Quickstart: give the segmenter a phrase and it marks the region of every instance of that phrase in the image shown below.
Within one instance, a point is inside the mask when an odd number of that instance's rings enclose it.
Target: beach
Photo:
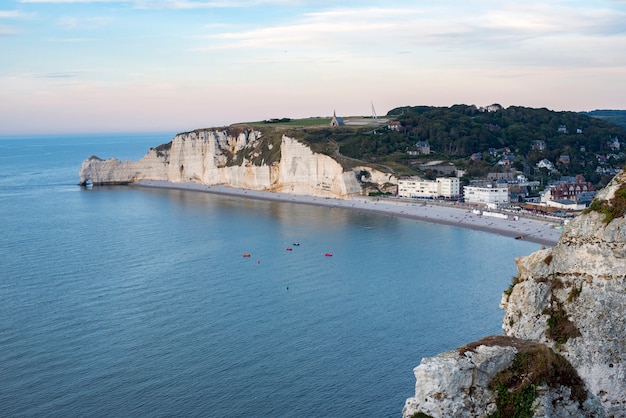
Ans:
[[[452,205],[442,205],[427,201],[411,201],[387,197],[374,197],[358,196],[347,200],[341,199],[319,197],[234,188],[222,185],[206,185],[192,182],[178,183],[159,180],[147,180],[131,184],[138,187],[161,188],[183,190],[242,197],[246,198],[341,208],[363,212],[377,213],[381,215],[394,216],[434,223],[449,225],[488,232],[517,239],[522,239],[549,247],[555,246],[561,234],[560,222],[547,218],[543,220],[526,217],[522,214],[517,215],[509,214],[507,219],[483,215],[467,208],[456,207]]]

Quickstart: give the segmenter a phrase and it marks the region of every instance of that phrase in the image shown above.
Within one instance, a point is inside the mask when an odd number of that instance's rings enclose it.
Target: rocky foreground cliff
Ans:
[[[395,192],[398,183],[392,175],[355,164],[347,168],[329,156],[313,152],[310,147],[294,138],[283,135],[265,135],[257,130],[245,128],[229,128],[224,130],[207,129],[178,134],[170,143],[153,148],[139,161],[123,161],[113,158],[105,160],[93,156],[83,162],[79,173],[81,186],[87,184],[100,185],[129,184],[146,180],[163,180],[176,183],[193,182],[209,185],[225,185],[230,187],[324,197],[343,198],[371,192]]]
[[[416,384],[415,396],[408,399],[403,410],[403,417],[626,417],[626,224],[626,173],[622,172],[604,189],[598,193],[590,208],[567,225],[557,246],[516,259],[518,273],[509,289],[504,292],[500,306],[504,311],[503,328],[505,335],[489,337],[431,358],[425,358],[415,370]]]

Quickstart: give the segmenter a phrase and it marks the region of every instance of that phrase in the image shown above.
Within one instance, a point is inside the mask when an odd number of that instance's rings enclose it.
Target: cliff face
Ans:
[[[584,384],[566,360],[543,344],[537,342],[502,336],[486,338],[470,345],[430,358],[425,358],[414,371],[417,382],[415,396],[407,400],[403,412],[403,417],[454,417],[458,418],[491,417],[557,417],[561,418],[606,417],[599,399],[586,391]]]
[[[352,195],[365,193],[372,186],[381,191],[392,191],[398,184],[392,176],[366,167],[356,167],[347,171],[331,157],[315,153],[306,145],[286,136],[279,139],[264,137],[259,131],[244,129],[237,132],[201,130],[176,135],[171,143],[152,148],[141,160],[135,162],[113,159],[103,160],[93,156],[83,162],[79,175],[81,186],[91,181],[94,185],[117,184],[127,184],[144,180],[164,180],[174,182],[196,182],[208,185],[224,185],[239,188],[338,198],[346,198]]]
[[[597,202],[604,202],[607,209],[591,210],[573,220],[564,231],[557,246],[517,260],[519,276],[509,295],[504,294],[501,305],[505,312],[503,328],[508,335],[539,340],[558,351],[574,366],[592,393],[600,398],[609,416],[626,416],[626,305],[626,219],[618,208],[626,202],[626,172],[622,172],[604,189],[596,195],[596,207],[600,206]],[[617,210],[618,217],[611,218],[611,210]]]
[[[416,370],[416,396],[407,400],[403,413],[406,418],[420,411],[434,417],[467,417],[486,416],[503,406],[503,397],[520,393],[525,381],[534,383],[528,387],[531,417],[564,416],[625,417],[626,411],[626,268],[626,172],[621,172],[606,188],[599,192],[590,209],[567,225],[557,246],[517,259],[518,274],[509,290],[505,291],[500,305],[504,311],[503,329],[507,336],[488,346],[494,351],[489,353],[479,341],[473,350],[459,350],[423,360]],[[507,338],[539,344],[559,358],[548,375],[536,380],[537,372],[521,372],[504,393],[497,390],[497,377],[507,373],[515,375],[515,365],[528,355]],[[555,373],[563,363],[570,364],[574,371]],[[517,408],[523,408],[521,397],[512,403]],[[515,354],[507,358],[512,346]],[[463,384],[450,384],[458,380]]]

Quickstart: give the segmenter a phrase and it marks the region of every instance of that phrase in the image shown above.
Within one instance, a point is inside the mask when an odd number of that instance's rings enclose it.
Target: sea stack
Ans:
[[[431,358],[425,358],[415,370],[416,395],[406,400],[403,417],[478,417],[501,416],[558,417],[626,417],[626,268],[626,174],[623,170],[596,197],[589,208],[566,226],[557,246],[516,259],[518,274],[503,295],[500,305],[504,312],[503,327],[504,335],[489,337]]]

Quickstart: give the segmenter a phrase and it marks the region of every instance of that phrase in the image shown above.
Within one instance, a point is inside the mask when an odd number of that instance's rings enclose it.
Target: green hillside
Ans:
[[[626,110],[596,110],[588,112],[580,112],[583,114],[593,117],[598,118],[619,126],[626,128]]]
[[[484,177],[490,172],[518,171],[535,180],[547,181],[562,176],[584,175],[587,180],[599,186],[607,184],[616,168],[621,168],[626,161],[623,152],[626,148],[626,128],[611,122],[606,116],[619,116],[613,113],[598,116],[574,112],[557,112],[542,108],[512,107],[504,108],[494,104],[487,109],[470,105],[457,105],[449,107],[417,106],[401,107],[392,110],[376,124],[373,119],[370,125],[353,125],[348,122],[345,126],[331,128],[328,118],[314,118],[293,120],[288,118],[234,125],[240,128],[251,125],[277,140],[284,134],[295,137],[308,143],[314,151],[330,155],[346,166],[364,164],[401,175],[419,174],[431,178],[442,173],[425,168],[425,164],[436,161],[451,164],[466,171],[466,180]],[[557,170],[536,169],[537,163],[545,159],[554,164]],[[415,144],[426,141],[430,147],[430,153],[420,153]],[[396,130],[389,127],[385,120],[400,122]],[[615,148],[615,137],[623,144],[619,150]]]

